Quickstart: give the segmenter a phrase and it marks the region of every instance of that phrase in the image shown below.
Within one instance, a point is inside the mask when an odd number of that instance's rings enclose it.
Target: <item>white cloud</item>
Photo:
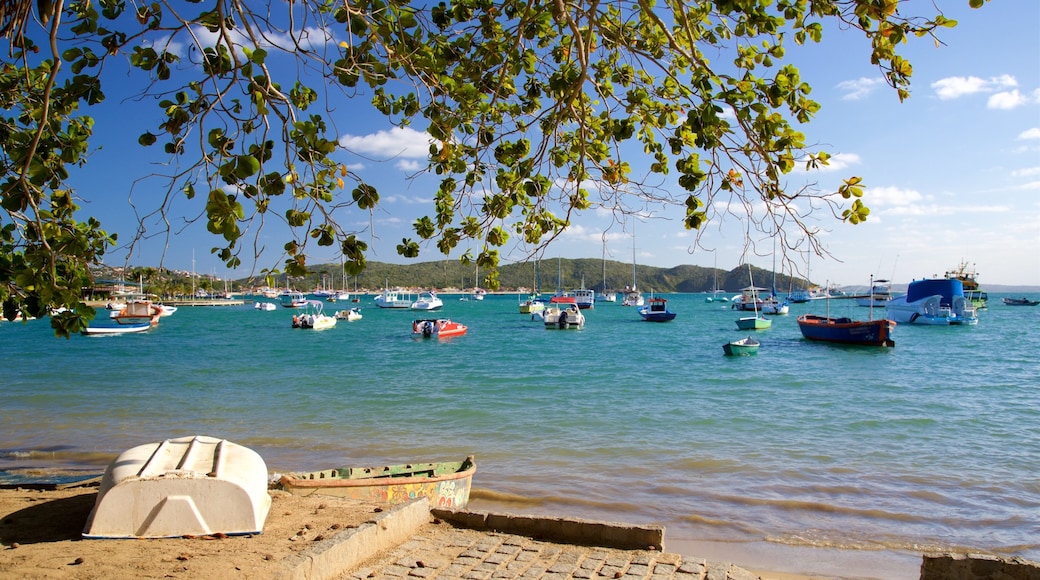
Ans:
[[[829,172],[842,171],[853,165],[859,165],[861,161],[859,155],[851,153],[840,153],[832,156],[829,160],[828,165],[821,167],[820,171]]]
[[[870,188],[865,191],[864,198],[866,204],[871,207],[893,206],[894,207],[909,207],[926,200],[925,196],[915,190],[908,190],[895,187],[879,187],[875,188]]]
[[[1011,75],[1003,75],[998,77],[993,77],[987,80],[977,77],[948,77],[937,81],[931,84],[937,95],[942,100],[949,100],[977,93],[990,93],[1000,89],[1017,87],[1018,83]]]
[[[867,96],[883,83],[882,79],[862,77],[858,79],[840,82],[836,87],[841,90],[846,92],[841,98],[844,100],[859,100]]]
[[[1021,140],[1025,140],[1040,139],[1040,127],[1034,127],[1022,132],[1018,135],[1017,139]]]
[[[414,159],[425,158],[429,154],[430,136],[424,132],[420,132],[408,127],[395,127],[389,130],[381,131],[363,136],[345,135],[339,139],[339,145],[355,153],[388,158],[400,157]]]
[[[403,171],[412,173],[420,171],[425,166],[417,161],[409,159],[404,159],[397,162],[395,166]]]
[[[1031,167],[1029,168],[1019,169],[1011,172],[1012,177],[1029,177],[1037,175],[1040,175],[1040,167]]]
[[[987,102],[987,109],[1009,110],[1026,104],[1029,102],[1028,98],[1017,90],[997,93],[991,96]]]

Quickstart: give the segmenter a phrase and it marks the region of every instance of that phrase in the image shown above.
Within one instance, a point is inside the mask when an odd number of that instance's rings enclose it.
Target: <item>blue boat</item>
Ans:
[[[648,304],[640,308],[638,311],[643,320],[655,322],[664,322],[673,320],[677,314],[667,309],[667,299],[652,297],[648,300]]]
[[[846,318],[833,318],[817,315],[808,314],[798,317],[797,321],[803,337],[809,340],[844,344],[893,347],[895,343],[890,336],[892,329],[896,326],[896,322],[885,319],[863,321]]]
[[[908,286],[906,295],[891,299],[886,305],[887,318],[899,323],[934,325],[962,325],[977,324],[978,320],[975,308],[965,295],[962,281],[958,279],[937,278],[912,281]]]

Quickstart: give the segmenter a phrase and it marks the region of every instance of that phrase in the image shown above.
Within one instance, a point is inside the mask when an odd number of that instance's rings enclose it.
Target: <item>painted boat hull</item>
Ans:
[[[392,505],[423,497],[428,498],[431,508],[448,509],[464,509],[468,503],[472,482],[472,477],[476,469],[473,456],[459,462],[416,463],[377,467],[339,468],[301,474],[289,474],[281,476],[280,483],[282,488],[296,495],[323,495],[369,501],[385,502]]]
[[[131,325],[127,324],[116,326],[103,326],[89,327],[82,330],[81,333],[85,335],[106,335],[127,334],[144,332],[148,330],[153,326],[149,323]]]
[[[727,356],[745,356],[757,354],[760,344],[758,341],[748,336],[747,338],[723,344],[722,348]]]
[[[891,338],[891,332],[897,323],[891,320],[883,319],[868,321],[857,321],[846,318],[831,318],[813,315],[801,315],[797,320],[801,332],[804,338],[810,340],[843,344],[878,346],[894,346],[895,342]]]
[[[741,318],[736,321],[736,324],[739,330],[763,330],[771,327],[771,320],[759,316],[754,317],[747,317]]]

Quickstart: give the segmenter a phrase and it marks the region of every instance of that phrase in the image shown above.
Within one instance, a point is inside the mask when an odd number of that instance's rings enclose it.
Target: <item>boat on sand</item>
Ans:
[[[463,461],[424,463],[413,463],[375,467],[342,467],[306,473],[282,475],[279,482],[283,489],[295,495],[323,495],[370,501],[381,501],[392,505],[423,497],[429,498],[430,507],[455,510],[465,508],[468,503],[473,475],[476,469],[473,456],[468,456]]]

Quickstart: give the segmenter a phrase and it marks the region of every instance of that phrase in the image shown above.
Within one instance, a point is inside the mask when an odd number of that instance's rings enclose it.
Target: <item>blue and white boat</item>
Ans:
[[[942,278],[915,280],[910,283],[905,295],[890,299],[886,305],[887,318],[899,323],[933,325],[964,325],[977,324],[978,320],[975,309],[965,295],[962,281],[957,279]]]
[[[676,316],[676,313],[671,311],[667,308],[667,299],[651,296],[648,301],[648,304],[640,308],[638,311],[643,320],[654,322],[664,322],[673,320]]]

